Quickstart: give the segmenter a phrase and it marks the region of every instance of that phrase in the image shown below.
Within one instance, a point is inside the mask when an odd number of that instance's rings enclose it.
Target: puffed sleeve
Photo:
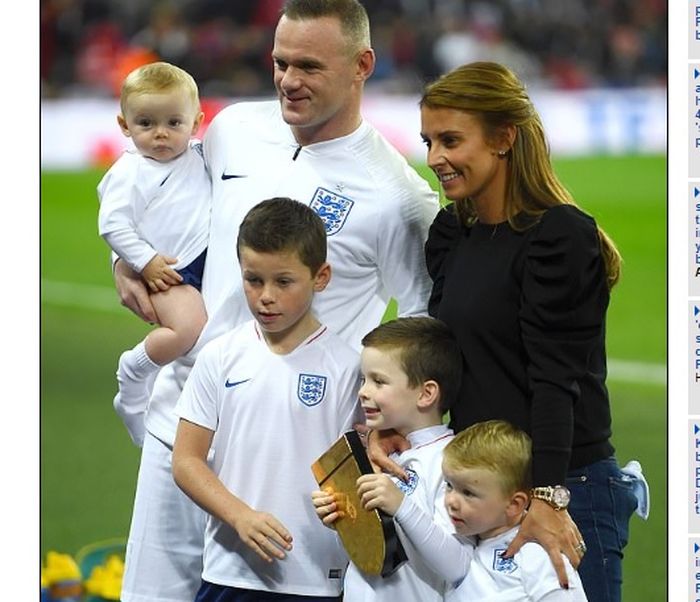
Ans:
[[[439,211],[430,227],[425,246],[425,254],[427,269],[433,284],[428,304],[428,311],[431,316],[437,317],[442,295],[445,269],[448,256],[457,243],[461,228],[454,210],[455,205],[451,204]]]
[[[588,361],[597,346],[604,344],[604,321],[609,298],[596,224],[593,219],[573,206],[558,206],[547,211],[535,228],[527,252],[523,275],[520,320],[523,340],[528,360],[528,375],[532,396],[531,419],[531,433],[533,441],[533,477],[535,485],[551,485],[563,483],[570,458],[574,425],[574,404],[587,402],[580,397],[579,383],[589,371]]]

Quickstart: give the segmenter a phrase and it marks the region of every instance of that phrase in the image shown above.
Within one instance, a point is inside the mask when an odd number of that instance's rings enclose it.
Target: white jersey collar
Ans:
[[[427,445],[444,438],[453,434],[453,431],[445,425],[433,425],[435,426],[426,427],[407,434],[407,438],[413,449]]]

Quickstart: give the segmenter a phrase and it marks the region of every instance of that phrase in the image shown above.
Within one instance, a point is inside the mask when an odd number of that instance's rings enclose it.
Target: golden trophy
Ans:
[[[406,554],[397,535],[392,518],[379,510],[364,510],[357,492],[357,479],[363,474],[371,474],[373,470],[357,431],[351,430],[342,435],[333,445],[312,464],[311,469],[321,489],[330,490],[337,495],[339,509],[343,514],[334,524],[350,560],[362,571],[371,575],[389,576],[406,558]]]

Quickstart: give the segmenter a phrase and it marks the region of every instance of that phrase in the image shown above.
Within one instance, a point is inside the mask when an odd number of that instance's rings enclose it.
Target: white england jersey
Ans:
[[[285,196],[309,204],[324,220],[328,237],[328,259],[333,270],[330,285],[314,298],[314,314],[334,332],[359,351],[361,338],[380,322],[390,296],[398,299],[399,315],[426,314],[431,284],[425,265],[423,249],[429,227],[439,208],[437,196],[394,148],[367,122],[345,137],[299,148],[288,125],[282,119],[278,100],[267,102],[241,103],[226,108],[214,118],[204,138],[204,150],[212,180],[212,214],[209,245],[202,290],[209,318],[198,342],[188,356],[162,369],[156,384],[146,420],[147,430],[162,440],[172,444],[176,427],[172,410],[197,351],[206,342],[249,319],[235,247],[240,222],[251,208],[267,198]]]
[[[188,265],[204,251],[208,244],[211,200],[211,182],[205,166],[200,141],[192,140],[185,153],[165,164],[143,156],[136,151],[126,150],[103,177],[97,188],[100,204],[98,222],[99,231],[114,251],[133,269],[140,273],[156,253],[177,258],[178,262],[171,267],[177,270]]]
[[[205,536],[203,579],[213,583],[250,589],[318,596],[338,596],[348,559],[335,534],[317,519],[310,494],[317,488],[311,469],[311,464],[362,417],[357,395],[359,386],[359,355],[323,325],[288,355],[279,355],[270,351],[255,322],[250,321],[206,345],[199,355],[175,411],[179,416],[213,431],[213,470],[228,489],[254,509],[271,513],[285,525],[293,536],[293,548],[284,559],[266,563],[243,543],[232,528],[213,517],[208,518]]]
[[[446,602],[464,602],[474,600],[482,602],[535,602],[545,599],[549,602],[586,602],[587,599],[578,574],[573,568],[567,558],[563,556],[569,581],[569,589],[565,590],[560,587],[556,573],[547,552],[537,543],[526,543],[512,559],[504,559],[500,557],[518,532],[518,526],[496,537],[478,541],[467,575],[457,588],[449,591],[445,598]]]
[[[453,432],[443,425],[421,429],[407,435],[412,447],[398,455],[392,453],[392,459],[402,466],[409,476],[408,482],[404,483],[394,478],[395,482],[417,507],[428,515],[446,531],[454,531],[444,506],[444,482],[441,469],[443,449],[453,437]],[[346,574],[344,602],[400,602],[405,601],[442,602],[446,583],[425,564],[419,552],[405,535],[395,519],[396,529],[409,560],[388,577],[365,575],[351,563]]]

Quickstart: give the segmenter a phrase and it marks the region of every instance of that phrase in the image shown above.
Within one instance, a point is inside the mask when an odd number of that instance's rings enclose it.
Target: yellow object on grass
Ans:
[[[99,597],[106,600],[119,600],[124,569],[124,562],[118,555],[111,555],[107,559],[104,565],[99,565],[94,567],[89,577],[85,582],[85,589],[88,594]]]
[[[82,592],[82,576],[77,562],[68,554],[59,553],[54,551],[48,551],[45,563],[41,570],[41,577],[42,587],[47,587],[50,593],[53,598],[61,598],[75,596],[79,596]]]

